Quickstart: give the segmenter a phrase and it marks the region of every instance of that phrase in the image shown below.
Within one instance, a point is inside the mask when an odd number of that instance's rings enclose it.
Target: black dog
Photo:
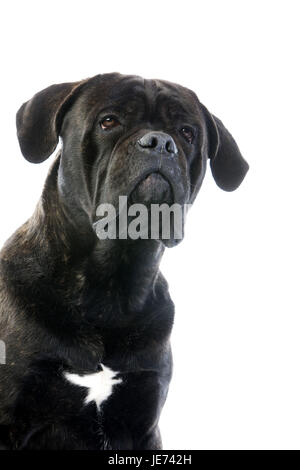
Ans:
[[[22,153],[29,162],[39,163],[48,158],[56,148],[60,135],[62,139],[62,148],[49,173],[42,196],[32,217],[8,240],[1,254],[0,301],[0,338],[6,345],[6,364],[0,366],[0,447],[11,449],[160,449],[159,416],[166,397],[171,376],[172,362],[169,340],[173,322],[174,311],[167,284],[159,270],[159,263],[165,247],[177,244],[175,239],[115,239],[99,240],[94,229],[97,208],[100,202],[117,204],[119,195],[129,196],[131,202],[193,203],[201,185],[209,158],[214,179],[221,188],[228,191],[237,189],[249,168],[232,137],[219,120],[211,115],[192,91],[173,83],[115,74],[100,75],[80,82],[54,85],[40,92],[21,107],[17,115],[17,130]]]

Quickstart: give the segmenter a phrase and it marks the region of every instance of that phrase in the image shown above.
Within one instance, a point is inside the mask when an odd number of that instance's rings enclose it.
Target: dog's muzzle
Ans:
[[[146,205],[166,203],[171,205],[173,202],[173,194],[170,183],[166,180],[164,176],[158,172],[155,172],[150,174],[145,178],[141,181],[138,184],[132,193],[130,198],[132,203],[141,203]]]
[[[172,204],[174,200],[171,184],[161,171],[154,171],[142,179],[136,186],[131,195],[131,201],[134,203],[142,203],[146,205],[163,203]],[[176,144],[171,136],[163,132],[151,131],[143,135],[137,142],[137,146],[142,155],[146,158],[152,160],[161,161],[161,159],[171,159],[176,158],[178,151]],[[170,163],[175,165],[175,162]]]

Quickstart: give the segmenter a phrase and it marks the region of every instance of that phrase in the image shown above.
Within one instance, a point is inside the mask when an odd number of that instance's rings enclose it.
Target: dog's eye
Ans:
[[[192,129],[188,127],[184,126],[185,127],[182,127],[180,131],[184,138],[190,143],[192,143],[194,138],[194,133]]]
[[[116,117],[112,116],[106,116],[105,118],[101,120],[100,124],[102,129],[105,130],[109,130],[119,125],[120,123]]]

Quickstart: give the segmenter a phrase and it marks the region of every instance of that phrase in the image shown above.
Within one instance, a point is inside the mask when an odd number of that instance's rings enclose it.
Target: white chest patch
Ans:
[[[118,373],[105,366],[101,364],[103,370],[98,372],[81,376],[77,374],[69,373],[64,374],[67,380],[71,382],[72,384],[87,388],[88,390],[85,400],[86,405],[94,400],[98,409],[99,409],[101,404],[112,394],[114,385],[118,384],[122,382],[122,378],[114,378]]]

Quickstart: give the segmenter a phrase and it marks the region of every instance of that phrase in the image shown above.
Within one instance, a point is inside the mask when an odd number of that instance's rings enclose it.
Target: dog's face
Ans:
[[[231,191],[240,185],[248,169],[248,165],[242,157],[234,140],[219,120],[211,115],[199,101],[193,92],[179,85],[159,80],[145,80],[140,77],[106,73],[81,82],[55,85],[39,93],[21,107],[17,116],[18,136],[23,154],[31,162],[42,162],[54,151],[58,141],[58,136],[62,136],[63,146],[59,172],[59,189],[67,201],[72,196],[73,200],[89,215],[92,224],[95,220],[97,207],[101,203],[110,203],[116,206],[120,195],[129,197],[130,203],[157,204],[166,203],[170,205],[177,203],[181,205],[193,202],[204,178],[207,159],[210,159],[213,176],[220,188]]]

